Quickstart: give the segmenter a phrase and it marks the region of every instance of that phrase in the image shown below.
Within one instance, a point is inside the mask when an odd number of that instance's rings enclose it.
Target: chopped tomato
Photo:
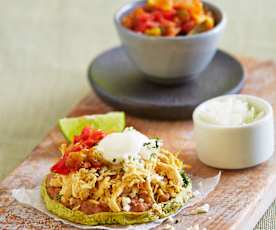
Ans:
[[[168,20],[172,21],[173,19],[176,14],[176,10],[173,9],[169,11],[164,11],[163,14],[164,18]]]
[[[65,162],[67,157],[67,154],[64,154],[63,158],[54,165],[51,167],[51,171],[55,173],[66,175],[70,173],[70,169],[66,166]]]
[[[81,166],[83,161],[84,162],[86,160],[87,156],[86,154],[80,151],[81,152],[73,152],[69,153],[67,157],[66,156],[65,164],[67,167],[71,169],[71,171],[77,171]]]
[[[140,21],[144,21],[144,22],[151,19],[151,15],[148,13],[145,12],[141,13],[138,17],[137,15],[137,20]]]
[[[196,23],[195,22],[194,20],[191,20],[183,24],[181,30],[182,28],[182,32],[187,33],[191,31],[194,27]]]
[[[107,135],[102,131],[93,129],[89,127],[85,127],[79,136],[75,136],[72,144],[68,145],[65,150],[63,157],[53,166],[52,165],[51,171],[60,174],[66,175],[71,172],[79,170],[83,166],[94,168],[100,169],[103,165],[96,159],[88,159],[87,155],[87,151],[88,151],[102,139]]]
[[[153,18],[155,21],[160,22],[162,22],[160,21],[164,18],[163,17],[162,11],[158,10],[157,10],[153,12],[152,11]]]
[[[73,145],[71,151],[73,152],[77,152],[81,151],[82,147],[82,145],[80,144],[76,145]]]
[[[103,131],[99,130],[94,130],[90,127],[85,127],[82,131],[80,135],[79,136],[75,136],[73,142],[75,144],[79,143],[81,147],[81,145],[82,145],[81,149],[86,148],[90,148],[97,144],[100,140],[106,136],[106,135]],[[76,147],[77,151],[79,151],[79,147]]]
[[[171,23],[166,24],[164,27],[164,34],[167,36],[173,37],[177,35],[181,30],[181,28],[176,26],[176,24],[171,22]]]

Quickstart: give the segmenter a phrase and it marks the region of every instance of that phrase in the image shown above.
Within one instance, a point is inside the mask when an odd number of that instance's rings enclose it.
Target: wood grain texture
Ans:
[[[180,221],[175,226],[176,229],[181,229],[198,224],[203,228],[218,230],[225,229],[252,229],[269,206],[276,197],[276,156],[274,155],[268,162],[253,168],[242,170],[224,170],[222,176],[220,183],[215,191],[210,194],[202,203],[208,203],[211,207],[209,212],[206,214],[191,216],[185,216],[180,213],[176,218]],[[40,212],[31,208],[24,207],[12,199],[9,192],[10,189],[21,187],[33,187],[39,184],[44,176],[48,171],[50,166],[58,157],[57,147],[65,140],[56,127],[48,135],[41,144],[36,147],[27,159],[6,178],[0,183],[0,228],[7,229],[71,229],[71,228],[53,220]],[[132,126],[150,136],[159,136],[164,139],[165,146],[174,151],[179,151],[182,159],[187,163],[193,166],[190,172],[194,175],[205,177],[216,174],[217,170],[204,165],[196,158],[195,145],[192,139],[192,130],[193,126],[191,121],[180,121],[170,122],[141,119],[133,116],[127,116],[127,125]],[[260,96],[269,101],[276,110],[276,63],[271,61],[262,62],[258,62],[252,59],[241,59],[246,69],[246,83],[243,93],[246,93]],[[70,114],[70,116],[77,116],[87,114],[105,113],[113,109],[106,105],[92,93],[88,97],[81,101]]]

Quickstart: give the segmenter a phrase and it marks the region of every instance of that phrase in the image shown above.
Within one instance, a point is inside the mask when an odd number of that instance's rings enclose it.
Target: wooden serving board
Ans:
[[[184,216],[180,213],[177,217],[179,221],[174,227],[180,230],[198,224],[202,228],[222,230],[223,229],[234,229],[241,230],[252,229],[272,202],[276,197],[276,154],[274,157],[267,162],[257,167],[244,170],[233,170],[223,171],[221,180],[216,190],[209,194],[202,203],[208,203],[210,206],[210,211],[206,214],[190,216]],[[51,164],[57,159],[58,155],[57,148],[65,140],[56,127],[48,135],[41,144],[36,147],[27,159],[12,172],[0,185],[0,229],[71,229],[71,227],[62,224],[56,221],[34,209],[25,207],[13,200],[10,194],[9,190],[23,186],[31,188],[39,184],[44,176],[48,171]],[[202,164],[196,157],[195,147],[192,137],[192,132],[193,126],[191,121],[179,121],[171,122],[141,119],[133,116],[127,116],[127,125],[132,126],[150,136],[159,136],[164,139],[166,147],[174,151],[179,151],[182,158],[185,162],[193,166],[189,172],[195,175],[205,177],[215,175],[218,171]],[[246,83],[243,93],[253,94],[264,98],[271,102],[276,111],[276,63],[271,61],[263,62],[258,62],[252,59],[241,59],[246,69]],[[88,97],[81,101],[73,110],[69,116],[77,116],[88,114],[104,113],[113,110],[105,104],[92,92]]]

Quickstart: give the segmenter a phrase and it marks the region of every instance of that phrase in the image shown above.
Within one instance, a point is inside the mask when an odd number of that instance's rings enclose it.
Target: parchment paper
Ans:
[[[91,226],[76,224],[73,223],[60,218],[50,213],[45,207],[40,195],[40,186],[30,189],[21,188],[12,190],[12,195],[16,200],[24,205],[34,208],[42,212],[58,221],[60,221],[65,224],[70,225],[82,229],[101,229],[110,230],[114,229],[119,230],[147,230],[157,226],[163,223],[167,218],[160,219],[160,220],[145,224],[134,225],[128,226]],[[216,176],[207,178],[193,177],[191,175],[194,197],[181,208],[178,212],[171,216],[172,217],[176,216],[180,212],[184,209],[193,205],[201,201],[211,192],[215,189],[219,182],[221,174],[220,171]]]

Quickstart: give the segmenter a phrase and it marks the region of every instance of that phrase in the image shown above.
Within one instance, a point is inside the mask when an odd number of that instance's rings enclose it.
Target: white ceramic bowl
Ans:
[[[196,143],[197,154],[200,160],[207,165],[218,168],[227,169],[239,169],[251,167],[259,164],[269,159],[273,155],[274,149],[274,131],[273,110],[270,104],[266,101],[258,97],[247,95],[228,95],[209,100],[203,103],[196,108],[193,114],[194,128],[194,136]],[[223,97],[234,97],[245,98],[248,102],[250,104],[264,111],[263,117],[249,124],[237,126],[224,126],[207,123],[201,120],[199,114],[206,105],[206,104],[212,100],[216,100]]]
[[[133,1],[126,5],[116,12],[114,20],[116,28],[123,46],[130,59],[138,67],[140,71],[144,72],[147,79],[164,84],[169,84],[183,82],[196,76],[206,68],[211,61],[217,50],[219,40],[226,24],[226,17],[222,9],[210,2],[203,1],[205,7],[211,11],[216,19],[216,26],[212,29],[206,32],[190,36],[162,37],[153,37],[134,32],[121,25],[122,18],[135,8],[145,5],[146,0],[140,1]]]

